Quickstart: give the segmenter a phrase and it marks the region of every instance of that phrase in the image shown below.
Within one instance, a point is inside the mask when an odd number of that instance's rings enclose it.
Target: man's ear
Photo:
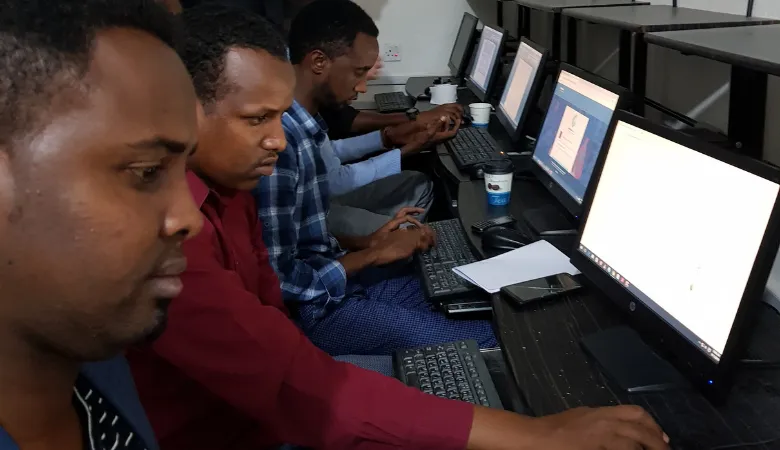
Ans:
[[[206,116],[205,109],[201,101],[196,101],[196,111],[197,125],[199,130],[205,126],[206,120]]]
[[[320,76],[327,73],[330,67],[331,63],[330,59],[322,51],[318,50],[313,50],[307,57],[312,72],[316,75]]]

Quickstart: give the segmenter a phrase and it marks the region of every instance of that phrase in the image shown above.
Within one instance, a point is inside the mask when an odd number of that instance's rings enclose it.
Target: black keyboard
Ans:
[[[467,169],[479,164],[484,164],[492,161],[509,159],[504,154],[486,128],[471,127],[459,130],[453,139],[447,142],[446,144],[458,168],[462,170]]]
[[[484,360],[475,341],[468,340],[429,346],[415,349],[396,351],[394,355],[394,365],[397,377],[407,385],[417,388],[424,392],[443,398],[465,401],[473,404],[500,409],[504,409]]]
[[[383,93],[375,94],[374,98],[378,112],[383,113],[405,112],[406,111],[414,106],[412,99],[403,92],[391,92],[389,93]]]
[[[415,255],[416,263],[420,271],[426,296],[430,300],[438,301],[480,292],[479,288],[456,275],[452,270],[455,267],[478,261],[468,245],[468,238],[462,228],[458,219],[447,220],[428,223],[437,235],[437,245],[429,251]]]

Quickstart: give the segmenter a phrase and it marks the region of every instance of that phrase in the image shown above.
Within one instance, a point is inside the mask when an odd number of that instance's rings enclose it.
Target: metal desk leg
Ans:
[[[520,18],[519,22],[520,32],[520,36],[523,37],[530,38],[530,28],[531,24],[530,17],[530,8],[522,5],[519,9]]]
[[[561,25],[562,15],[558,12],[553,12],[553,25],[552,54],[552,59],[555,60],[560,61],[562,56],[561,45],[562,41],[561,36]]]
[[[758,159],[763,157],[764,136],[766,116],[767,74],[736,66],[732,66],[730,96],[728,134],[731,141],[736,143],[742,154]]]
[[[640,116],[644,116],[644,100],[646,96],[647,76],[647,57],[648,47],[643,33],[634,33],[633,38],[633,54],[634,58],[632,86],[632,90],[636,97],[636,103],[633,111]]]
[[[631,88],[632,37],[630,31],[621,30],[619,37],[619,84],[627,89]]]
[[[577,27],[578,23],[576,19],[569,17],[565,19],[567,22],[567,56],[566,61],[570,64],[576,66],[577,62]]]

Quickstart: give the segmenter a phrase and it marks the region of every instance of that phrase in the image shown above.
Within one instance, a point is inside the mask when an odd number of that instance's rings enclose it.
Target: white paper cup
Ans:
[[[492,107],[489,103],[474,103],[469,105],[471,115],[472,119],[472,126],[484,127],[488,126]]]
[[[514,170],[513,164],[509,161],[497,161],[487,164],[484,168],[484,177],[486,190],[488,198],[488,204],[492,206],[504,206],[509,204],[511,192]]]
[[[431,86],[431,104],[440,105],[448,104],[457,102],[457,85],[453,84],[442,84]]]

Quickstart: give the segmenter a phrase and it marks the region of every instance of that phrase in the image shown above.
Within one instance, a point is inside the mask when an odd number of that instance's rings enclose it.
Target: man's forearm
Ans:
[[[347,253],[346,255],[338,259],[348,276],[353,275],[371,266],[375,265],[376,259],[376,253],[371,249],[366,249],[360,251]]]
[[[336,237],[341,247],[352,252],[356,252],[367,249],[371,246],[371,238],[368,236],[340,236],[336,236]]]
[[[390,126],[398,125],[410,121],[404,113],[381,114],[373,111],[360,111],[352,123],[351,132],[358,134],[363,134],[378,130]]]
[[[540,431],[534,426],[535,419],[504,411],[485,408],[477,406],[475,409],[472,427],[467,446],[467,450],[511,450],[523,448],[534,449],[534,441]]]

